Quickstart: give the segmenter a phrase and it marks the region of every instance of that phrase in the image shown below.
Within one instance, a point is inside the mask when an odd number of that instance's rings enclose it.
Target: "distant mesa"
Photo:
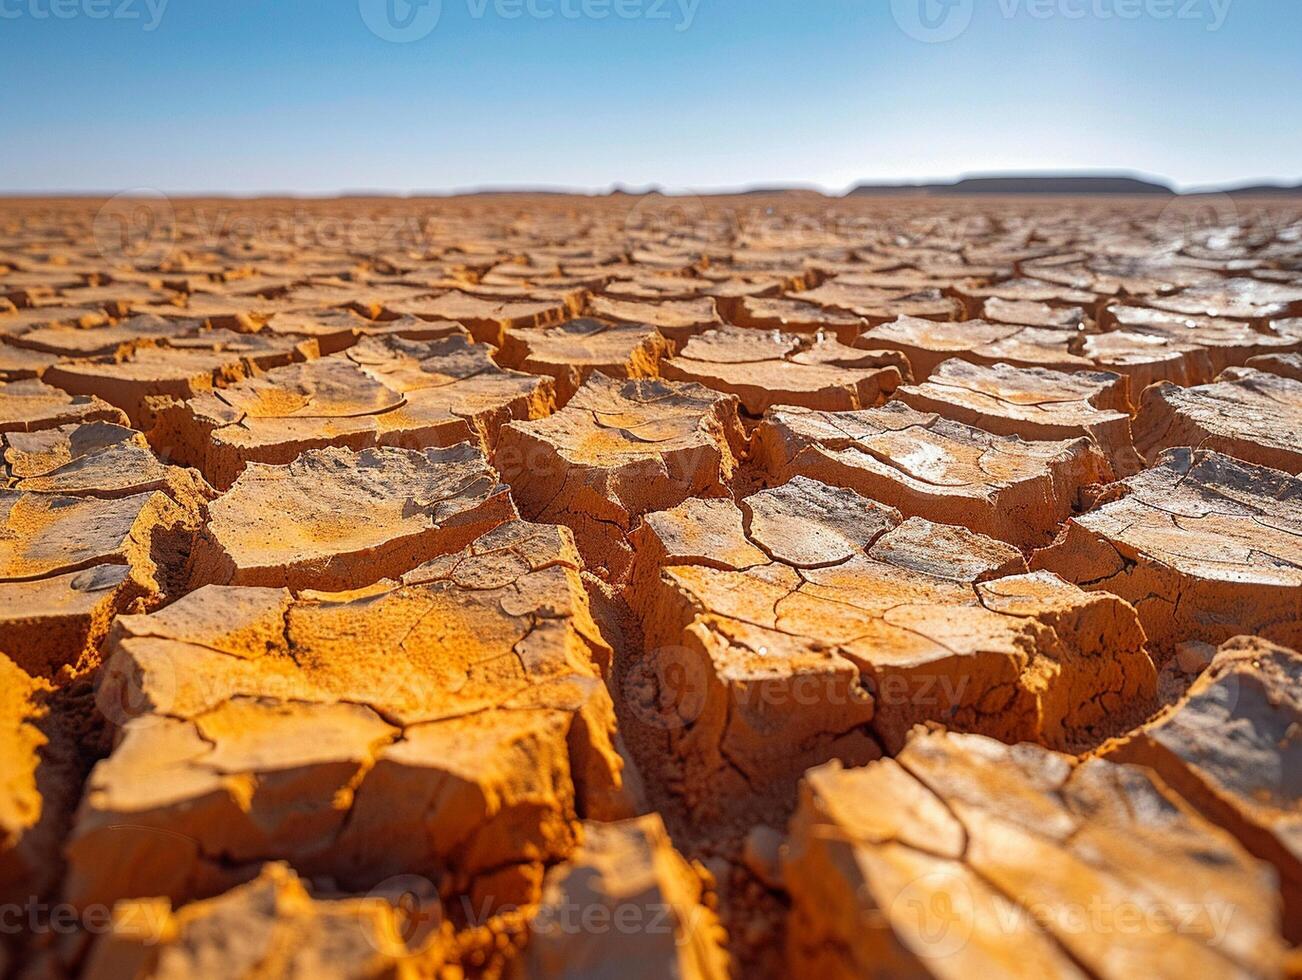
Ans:
[[[655,184],[638,187],[616,183],[609,189],[608,196],[643,196],[664,195],[666,191],[659,185]]]
[[[734,192],[740,196],[803,195],[813,195],[826,196],[817,188],[806,185],[757,185],[744,188]]]
[[[1223,192],[1233,195],[1250,196],[1291,195],[1302,194],[1302,183],[1292,184],[1293,185],[1271,183],[1232,187]]]
[[[965,177],[957,181],[921,183],[862,183],[851,189],[846,196],[920,195],[935,196],[951,196],[988,194],[1015,195],[1052,194],[1059,195],[1129,195],[1182,196],[1213,193],[1250,196],[1291,195],[1302,193],[1302,183],[1291,184],[1264,183],[1240,186],[1200,188],[1179,192],[1165,182],[1120,174],[1109,175],[1035,174],[1009,174]]]
[[[1172,187],[1163,183],[1128,176],[1108,175],[1007,175],[967,177],[956,182],[940,183],[889,184],[861,184],[852,189],[847,196],[867,196],[887,194],[962,195],[991,194],[1013,195],[1028,194],[1099,195],[1118,195],[1141,194],[1170,196],[1176,193]]]
[[[898,196],[1057,195],[1068,196],[1145,196],[1166,197],[1217,194],[1243,196],[1302,195],[1302,184],[1259,183],[1237,186],[1212,186],[1177,190],[1167,181],[1125,174],[1012,173],[967,176],[953,181],[882,183],[868,182],[858,184],[845,193],[845,197]],[[615,198],[642,197],[748,197],[839,196],[834,192],[824,192],[813,186],[798,184],[761,184],[738,188],[701,190],[687,194],[654,184],[640,186],[615,183],[605,191],[596,193]],[[482,187],[456,193],[469,196],[531,196],[577,194],[590,197],[594,192],[551,187]]]

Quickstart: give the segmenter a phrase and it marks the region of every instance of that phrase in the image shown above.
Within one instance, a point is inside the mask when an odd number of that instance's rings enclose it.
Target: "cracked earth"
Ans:
[[[1145,202],[806,198],[476,197],[436,201],[174,202],[158,240],[97,237],[95,201],[9,201],[0,228],[0,976],[24,977],[800,977],[1286,977],[1302,971],[1302,216],[1285,204],[1244,205],[1234,225],[1201,227]],[[392,232],[357,243],[284,232],[286,214],[305,227],[358,220]],[[219,208],[243,208],[249,221],[211,221]]]

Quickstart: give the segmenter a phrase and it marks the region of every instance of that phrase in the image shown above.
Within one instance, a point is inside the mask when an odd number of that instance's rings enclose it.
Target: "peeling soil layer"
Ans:
[[[0,227],[0,976],[113,979],[190,976],[382,978],[683,977],[1284,977],[1302,965],[1302,212],[1281,200],[1245,205],[1225,228],[1169,219],[1178,202],[827,199],[795,194],[712,199],[513,197],[173,203],[164,240],[99,241],[94,200],[7,201]],[[246,220],[213,222],[213,208],[239,209]]]

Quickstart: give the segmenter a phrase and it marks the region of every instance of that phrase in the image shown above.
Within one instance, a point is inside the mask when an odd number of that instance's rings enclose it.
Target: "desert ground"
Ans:
[[[723,197],[487,195],[440,199],[12,199],[0,208],[0,972],[26,977],[817,977],[1278,977],[1302,972],[1302,210],[1297,198],[850,197],[790,193]]]

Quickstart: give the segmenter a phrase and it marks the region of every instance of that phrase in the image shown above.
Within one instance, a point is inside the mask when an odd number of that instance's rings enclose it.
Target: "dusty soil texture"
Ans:
[[[1285,977],[1302,971],[1302,206],[1284,199],[1236,199],[1233,217],[1164,199],[850,198],[793,193],[725,197],[483,195],[453,199],[139,200],[145,220],[124,226],[95,199],[14,199],[0,208],[0,977],[656,978]]]

